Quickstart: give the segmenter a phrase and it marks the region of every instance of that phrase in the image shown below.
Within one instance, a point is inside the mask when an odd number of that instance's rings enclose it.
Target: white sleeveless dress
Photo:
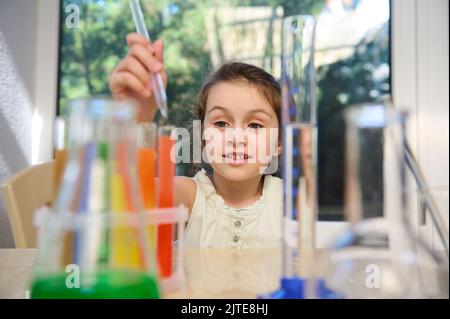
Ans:
[[[197,188],[195,200],[189,219],[184,238],[185,247],[208,248],[253,248],[280,247],[282,238],[282,223],[283,215],[282,210],[283,204],[282,197],[282,182],[280,178],[269,175],[265,176],[262,194],[259,200],[247,207],[241,208],[234,208],[225,204],[223,198],[216,193],[214,185],[203,168],[193,178],[196,183]]]

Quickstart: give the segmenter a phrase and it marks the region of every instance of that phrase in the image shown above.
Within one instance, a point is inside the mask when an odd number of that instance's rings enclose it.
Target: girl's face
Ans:
[[[232,82],[220,82],[211,88],[208,96],[203,127],[203,137],[205,144],[203,150],[204,154],[216,173],[228,180],[237,181],[242,181],[250,179],[262,174],[274,156],[280,155],[281,147],[278,140],[278,131],[279,127],[276,113],[272,107],[258,91],[256,87],[244,81],[236,81]]]

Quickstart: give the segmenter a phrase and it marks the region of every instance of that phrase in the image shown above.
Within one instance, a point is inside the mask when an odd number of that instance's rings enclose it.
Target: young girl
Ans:
[[[202,124],[203,148],[207,150],[208,161],[214,171],[209,177],[203,169],[192,178],[179,176],[175,177],[175,205],[182,204],[189,208],[190,215],[185,234],[185,245],[189,247],[244,248],[269,247],[281,244],[282,202],[282,179],[264,173],[264,169],[281,154],[280,136],[268,133],[280,129],[280,87],[271,75],[257,67],[242,63],[230,63],[224,65],[211,75],[202,88],[198,97],[198,114]],[[127,56],[117,65],[109,79],[110,90],[115,99],[135,99],[139,105],[139,121],[152,121],[157,109],[152,94],[149,72],[160,73],[166,84],[167,78],[163,65],[163,43],[159,40],[152,43],[134,32],[126,36],[129,49]],[[270,150],[268,158],[262,159],[260,149]]]

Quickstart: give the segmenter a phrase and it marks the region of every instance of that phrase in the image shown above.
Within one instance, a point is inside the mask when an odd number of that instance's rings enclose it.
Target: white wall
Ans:
[[[55,0],[0,0],[0,184],[7,180],[10,176],[32,163],[48,160],[51,156],[51,124],[54,116],[56,104],[57,56],[58,34],[58,18],[59,2]],[[13,241],[8,218],[0,195],[0,247],[13,247]]]
[[[408,138],[433,194],[446,220],[448,230],[449,210],[449,84],[449,0],[393,0],[392,24],[393,49],[392,53],[393,89],[394,102],[397,107],[408,110],[409,114],[408,127]],[[421,225],[417,205],[418,197],[412,197],[410,203],[416,226],[422,237],[426,238],[432,242],[435,249],[441,249],[436,233],[432,228],[431,219],[427,217],[425,225]]]

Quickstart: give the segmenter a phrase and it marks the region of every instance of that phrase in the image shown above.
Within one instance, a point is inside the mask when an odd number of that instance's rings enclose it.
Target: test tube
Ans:
[[[175,127],[168,125],[159,128],[158,137],[158,207],[163,208],[169,208],[174,206],[174,186],[175,164],[171,157],[171,151],[176,142],[172,137],[173,132],[175,132]],[[162,277],[170,277],[172,273],[172,260],[173,224],[163,224],[158,226],[158,249],[157,254],[160,267],[160,272]]]
[[[160,110],[162,116],[166,119],[168,118],[167,103],[167,97],[163,82],[160,74],[151,72],[150,74],[152,87],[154,96],[159,110]],[[136,29],[139,34],[145,37],[151,42],[148,32],[140,4],[139,0],[130,0],[130,5]]]
[[[136,163],[136,150],[135,146],[136,138],[136,127],[131,121],[131,111],[130,114],[118,114],[118,118],[115,118],[115,132],[110,132],[111,140],[111,163],[110,167],[111,173],[111,209],[118,214],[138,214],[141,207],[140,196],[138,196],[139,188],[137,180],[136,172],[132,163]],[[141,234],[135,230],[119,226],[114,229],[112,234],[113,246],[115,250],[113,263],[119,267],[128,267],[139,269],[143,267],[148,261],[146,258],[144,249],[147,245],[143,242],[147,238],[142,238]]]
[[[138,130],[137,135],[138,139],[137,144],[138,148],[138,152],[137,156],[138,160],[138,173],[144,209],[152,209],[156,207],[156,192],[155,181],[156,159],[157,158],[156,151],[156,145],[157,125],[154,123],[142,123],[138,125]],[[149,242],[151,251],[156,251],[156,240],[157,228],[153,225],[149,225]]]
[[[67,125],[67,120],[61,117],[57,117],[55,121],[54,132],[54,156],[55,160],[54,179],[54,197],[56,200],[60,187],[62,178],[64,171],[68,158],[68,148]]]

